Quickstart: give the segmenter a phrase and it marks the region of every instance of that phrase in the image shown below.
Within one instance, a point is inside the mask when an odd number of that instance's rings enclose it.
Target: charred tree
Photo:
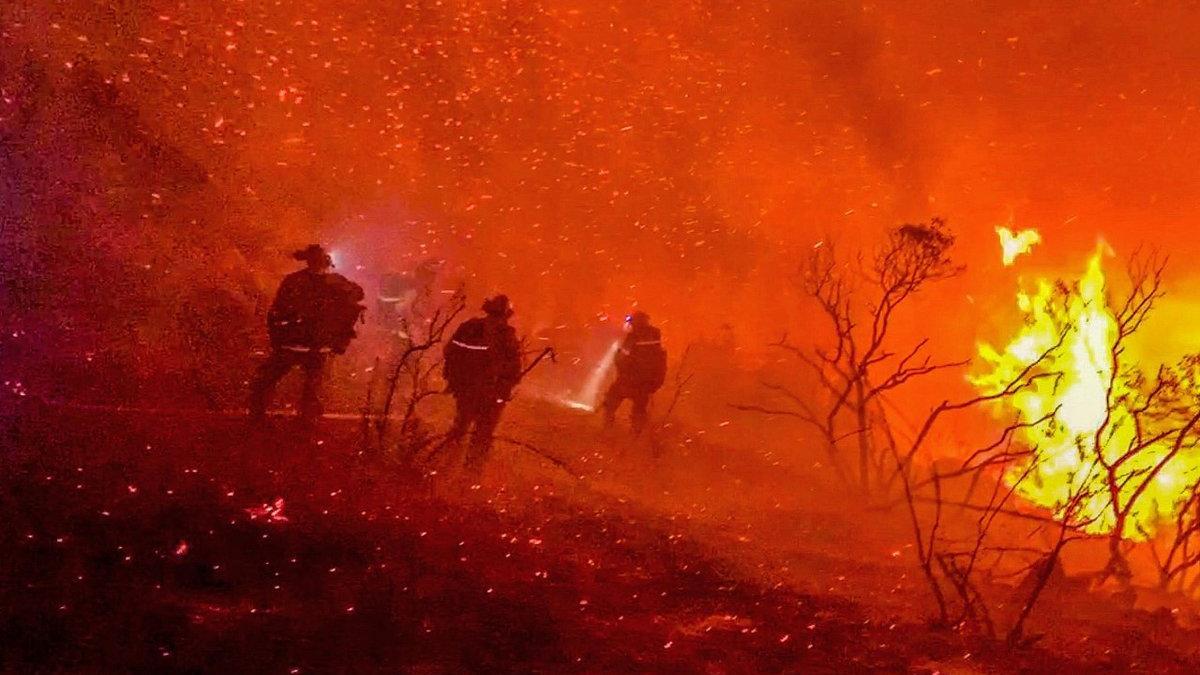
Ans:
[[[1012,498],[1021,482],[1027,479],[1039,460],[1037,450],[1015,447],[1014,438],[1021,430],[1051,421],[1056,410],[1037,420],[1014,419],[993,439],[967,455],[955,469],[943,473],[935,466],[924,476],[915,461],[936,428],[948,415],[976,409],[1012,398],[1044,379],[1059,376],[1044,369],[1052,353],[1062,347],[1062,338],[999,388],[961,401],[944,400],[929,411],[910,442],[904,448],[895,443],[889,447],[910,525],[919,566],[937,608],[936,623],[943,626],[960,626],[967,623],[991,637],[996,637],[996,625],[980,582],[980,574],[993,572],[1003,556],[1013,553],[1046,555],[1039,551],[1019,550],[991,541],[991,531],[999,516],[1013,516],[1048,523],[1057,522],[1047,516],[1025,513],[1011,506]],[[944,515],[949,506],[976,513],[973,530],[966,536],[950,536],[944,530]],[[947,482],[968,479],[971,487],[964,502],[954,503],[946,499],[944,489]],[[990,482],[991,488],[986,502],[976,502],[969,500],[974,488],[981,481]],[[1023,467],[1015,477],[1011,470],[1022,463]]]
[[[832,334],[832,345],[810,349],[793,343],[785,336],[773,345],[793,355],[812,372],[820,388],[817,402],[783,385],[764,383],[765,388],[787,401],[787,406],[735,405],[740,410],[798,418],[818,431],[835,472],[867,493],[894,483],[888,466],[887,417],[880,408],[883,397],[911,381],[945,369],[964,366],[968,361],[937,362],[927,353],[928,337],[898,351],[891,344],[890,336],[896,316],[918,294],[932,284],[955,277],[964,269],[949,258],[955,240],[943,220],[935,218],[928,223],[903,225],[888,232],[886,239],[866,265],[861,255],[850,261],[843,260],[832,243],[819,244],[805,262],[801,288],[817,305]]]

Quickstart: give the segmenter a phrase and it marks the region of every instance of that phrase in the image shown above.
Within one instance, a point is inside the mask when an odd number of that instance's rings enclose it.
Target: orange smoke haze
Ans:
[[[47,185],[117,224],[91,237],[148,265],[231,249],[267,286],[288,261],[279,254],[316,237],[343,251],[352,275],[369,276],[384,267],[408,268],[427,257],[447,258],[476,295],[502,288],[516,299],[527,328],[586,324],[637,303],[652,313],[678,345],[684,333],[712,333],[729,321],[742,345],[755,348],[807,317],[789,288],[797,254],[826,236],[867,243],[887,226],[940,214],[958,232],[967,279],[926,304],[950,321],[941,337],[964,354],[979,333],[1001,334],[1014,273],[1001,268],[993,227],[1038,228],[1051,245],[1037,247],[1025,264],[1073,270],[1101,233],[1121,252],[1143,243],[1162,245],[1181,262],[1198,253],[1194,222],[1200,187],[1196,12],[1159,4],[938,3],[594,2],[150,2],[9,3],[0,13],[4,41],[0,122],[22,157],[7,161],[6,235],[28,253],[46,242],[20,232],[45,218]],[[130,128],[151,139],[131,154],[114,152]],[[164,146],[180,156],[165,168],[135,169],[139,162],[160,161]],[[100,96],[124,112],[94,116]],[[138,228],[172,234],[156,248]],[[99,220],[75,216],[86,231]]]

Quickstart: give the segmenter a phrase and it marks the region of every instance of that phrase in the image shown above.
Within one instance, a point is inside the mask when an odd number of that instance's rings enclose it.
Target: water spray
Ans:
[[[615,357],[621,345],[621,340],[614,340],[600,361],[593,369],[584,386],[576,398],[564,400],[563,403],[569,407],[594,413],[597,407],[600,394],[600,389],[606,380],[615,363]]]

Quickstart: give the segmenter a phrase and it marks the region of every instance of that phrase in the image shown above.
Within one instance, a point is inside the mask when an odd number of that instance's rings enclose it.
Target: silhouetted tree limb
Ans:
[[[833,242],[821,242],[804,261],[801,288],[815,303],[831,330],[832,344],[809,349],[790,342],[786,333],[774,346],[790,354],[811,371],[820,386],[820,397],[800,396],[780,385],[764,384],[764,388],[788,401],[787,407],[752,404],[733,406],[742,411],[796,418],[812,426],[822,438],[832,464],[843,477],[849,474],[844,456],[851,448],[842,447],[851,442],[856,450],[855,481],[867,493],[894,483],[886,468],[890,433],[878,398],[911,382],[944,370],[965,366],[969,361],[937,361],[927,354],[928,338],[900,351],[891,348],[889,335],[898,311],[927,285],[952,278],[963,270],[948,257],[955,241],[942,220],[936,218],[928,223],[903,225],[889,231],[865,268],[862,255],[857,256],[858,270],[841,258]],[[861,281],[855,272],[863,271]]]
[[[461,288],[456,290],[448,299],[435,302],[432,288],[426,287],[400,318],[401,345],[392,363],[386,382],[386,390],[381,411],[375,422],[376,432],[381,444],[386,434],[396,396],[403,382],[404,404],[400,425],[402,435],[411,436],[415,431],[419,403],[439,392],[433,383],[440,363],[440,348],[448,338],[450,327],[466,308],[466,298]]]

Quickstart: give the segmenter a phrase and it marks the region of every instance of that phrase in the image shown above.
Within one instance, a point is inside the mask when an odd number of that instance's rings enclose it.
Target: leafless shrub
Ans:
[[[1193,482],[1177,503],[1165,504],[1150,488],[1168,466],[1200,445],[1200,357],[1189,357],[1172,366],[1163,366],[1149,379],[1127,353],[1130,338],[1143,326],[1161,292],[1164,259],[1137,254],[1129,264],[1129,290],[1117,304],[1106,293],[1103,298],[1114,319],[1105,364],[1111,373],[1103,399],[1105,416],[1094,432],[1071,440],[1080,465],[1063,481],[1066,490],[1049,514],[1040,514],[1026,506],[1010,507],[1011,497],[1025,482],[1039,475],[1046,451],[1035,447],[1014,447],[1014,439],[1030,429],[1044,429],[1046,439],[1068,432],[1057,420],[1058,409],[1036,420],[1016,420],[1002,431],[997,441],[968,455],[959,469],[918,479],[914,461],[923,438],[940,413],[958,409],[962,404],[941,404],[929,415],[906,453],[896,452],[895,461],[909,510],[921,567],[935,598],[940,619],[951,624],[969,622],[993,637],[998,631],[981,585],[989,584],[1014,558],[1025,562],[1009,575],[1024,575],[1023,603],[1005,634],[1010,643],[1025,641],[1026,620],[1054,574],[1061,573],[1061,552],[1072,541],[1092,537],[1087,531],[1106,532],[1110,560],[1095,577],[1097,584],[1113,577],[1128,588],[1133,578],[1125,556],[1134,545],[1128,535],[1158,509],[1174,509],[1174,523],[1155,523],[1167,532],[1151,545],[1162,589],[1200,584],[1197,534],[1200,530],[1200,481]],[[997,387],[987,396],[1000,400],[1017,394],[1040,378],[1053,378],[1052,392],[1060,387],[1065,354],[1064,339],[1086,327],[1072,323],[1078,319],[1065,313],[1058,317],[1062,331],[1057,342],[1007,384]],[[1000,518],[1016,517],[1039,523],[1037,530],[1054,534],[1043,547],[1015,546],[991,536],[992,525]],[[958,508],[979,514],[974,532],[968,536],[947,536],[942,527],[945,509]],[[947,481],[969,478],[968,500],[948,505],[943,488]],[[1061,283],[1057,291],[1065,308],[1078,289]],[[969,498],[978,484],[991,485],[990,495],[982,501]],[[988,402],[977,399],[963,403],[971,406]]]
[[[381,410],[373,416],[377,441],[383,448],[395,407],[401,406],[398,417],[401,442],[410,452],[415,452],[432,443],[433,435],[423,431],[418,412],[421,402],[441,392],[437,382],[437,372],[441,365],[441,347],[448,338],[450,328],[466,307],[466,297],[461,288],[444,298],[436,296],[431,287],[425,287],[399,317],[395,353],[387,359],[388,365]]]
[[[1057,410],[1035,420],[1013,419],[993,440],[967,454],[957,467],[945,472],[934,466],[926,476],[914,461],[944,416],[1011,399],[1044,378],[1057,379],[1060,374],[1044,370],[1053,353],[1063,347],[1063,335],[1042,354],[1001,386],[962,401],[942,401],[929,412],[907,445],[890,444],[891,454],[912,531],[919,566],[935,603],[939,625],[960,626],[966,624],[993,638],[999,633],[984,586],[990,584],[1004,557],[1033,558],[1024,571],[1039,574],[1054,567],[1064,546],[1081,535],[1077,508],[1085,499],[1085,488],[1072,495],[1056,517],[1023,511],[1012,504],[1017,488],[1032,475],[1042,458],[1037,450],[1016,445],[1015,436],[1024,429],[1052,422]],[[992,537],[994,527],[1000,517],[1015,517],[1058,528],[1058,535],[1050,549],[1012,547]],[[1033,585],[1019,615],[1009,630],[1010,640],[1019,638],[1026,617],[1045,587],[1047,576]],[[951,534],[944,529],[947,509],[973,514],[972,525],[965,534]],[[969,483],[963,502],[948,502],[944,489],[948,482],[965,480]],[[983,502],[971,498],[980,483],[991,486]]]
[[[1170,529],[1162,541],[1151,540],[1150,548],[1158,574],[1158,584],[1161,591],[1177,591],[1193,596],[1200,588],[1200,521],[1200,479],[1188,486],[1183,501],[1179,505]]]
[[[1141,329],[1164,294],[1163,285],[1166,257],[1138,250],[1130,259],[1127,268],[1128,290],[1115,302],[1106,288],[1104,302],[1110,307],[1114,326],[1104,365],[1110,374],[1104,394],[1104,417],[1089,439],[1081,439],[1080,448],[1100,471],[1097,479],[1105,488],[1104,508],[1111,527],[1108,538],[1109,560],[1096,579],[1101,583],[1111,578],[1128,587],[1133,577],[1126,556],[1133,545],[1128,536],[1143,526],[1146,509],[1173,508],[1175,504],[1153,504],[1161,496],[1151,493],[1156,480],[1182,455],[1200,444],[1200,384],[1196,377],[1196,357],[1185,358],[1175,365],[1163,365],[1150,377],[1128,351],[1130,342]]]
[[[656,453],[661,451],[659,435],[670,426],[672,415],[682,398],[686,395],[688,386],[697,374],[691,363],[691,358],[694,343],[689,343],[685,349],[675,369],[672,379],[672,389],[670,398],[659,422],[653,428],[650,433],[650,439]]]
[[[890,345],[889,334],[898,311],[928,285],[958,276],[962,269],[949,258],[955,239],[940,218],[925,224],[907,224],[893,229],[867,265],[859,255],[854,266],[841,258],[832,242],[818,245],[805,262],[802,288],[814,300],[832,330],[833,346],[810,349],[791,343],[786,335],[773,345],[789,353],[810,368],[821,388],[821,401],[814,401],[784,385],[764,383],[766,389],[786,400],[787,406],[735,405],[740,410],[797,418],[817,429],[835,472],[868,493],[892,482],[887,441],[880,443],[880,434],[886,435],[887,419],[879,407],[882,397],[911,381],[948,368],[964,366],[968,361],[937,362],[927,353],[928,337],[900,351]],[[847,462],[847,453],[856,454],[856,460]]]

